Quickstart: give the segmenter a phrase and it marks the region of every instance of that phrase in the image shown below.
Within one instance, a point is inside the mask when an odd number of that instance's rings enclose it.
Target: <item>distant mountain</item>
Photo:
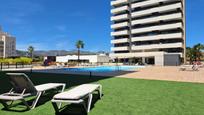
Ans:
[[[27,56],[27,52],[25,51],[16,50],[17,57],[18,56]]]
[[[34,55],[37,56],[59,56],[72,55],[77,54],[77,50],[68,51],[64,50],[52,50],[48,51],[34,51]],[[97,54],[99,53],[87,51],[81,51],[81,54],[84,55],[92,55]],[[17,50],[17,55],[20,56],[27,56],[27,52],[25,51],[23,51]]]

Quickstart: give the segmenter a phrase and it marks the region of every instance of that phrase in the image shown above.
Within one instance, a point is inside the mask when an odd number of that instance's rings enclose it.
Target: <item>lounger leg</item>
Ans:
[[[61,93],[62,91],[63,93],[66,86],[65,83],[62,87]],[[58,109],[59,108],[61,108],[62,103],[59,103]]]
[[[3,105],[5,108],[6,109],[8,110],[9,109],[9,105],[3,100],[0,100],[0,101]]]
[[[82,105],[83,105],[86,112],[87,112],[87,105],[85,101],[83,101]]]
[[[99,94],[101,100],[102,94],[102,85],[100,85],[99,88]]]
[[[14,101],[11,101],[10,104],[6,104],[9,106],[11,106],[12,105]]]
[[[44,90],[42,94],[45,94],[45,92]]]
[[[92,101],[93,95],[91,94],[89,94],[88,101],[87,113],[91,112],[90,111]]]
[[[66,86],[65,83],[62,87],[61,93],[62,91],[63,93]]]
[[[32,105],[32,108],[30,109],[34,109],[42,93],[43,92],[38,92],[37,97],[34,101]]]
[[[21,100],[23,103],[27,108],[29,111],[31,109],[27,102],[23,99]]]
[[[56,113],[59,113],[59,111],[60,107],[59,109],[56,102],[52,102],[52,104],[54,108]]]

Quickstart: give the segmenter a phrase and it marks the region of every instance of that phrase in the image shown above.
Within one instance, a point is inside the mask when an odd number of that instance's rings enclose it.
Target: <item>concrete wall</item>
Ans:
[[[156,56],[155,57],[155,65],[158,66],[163,66],[164,64],[164,55],[158,55]]]
[[[65,56],[57,56],[56,58],[56,62],[60,62],[64,63],[68,62],[68,58]]]
[[[107,63],[111,60],[109,56],[101,56],[99,55],[97,59],[97,62],[100,62]]]
[[[110,58],[107,56],[93,55],[81,55],[80,58],[80,60],[89,60],[90,63],[105,62],[109,62]],[[67,56],[57,56],[56,58],[56,62],[68,62],[70,60],[78,60],[78,56],[76,55],[69,55]]]

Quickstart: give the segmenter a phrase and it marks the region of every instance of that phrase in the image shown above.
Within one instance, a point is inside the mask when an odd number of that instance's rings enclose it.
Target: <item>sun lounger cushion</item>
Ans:
[[[51,89],[56,88],[60,86],[63,86],[65,84],[57,83],[46,83],[48,84],[44,84],[35,86],[35,87],[37,90],[38,91],[46,91]]]
[[[0,95],[0,100],[12,100],[10,101],[14,100],[12,101],[23,99],[23,96],[10,96],[4,95]]]
[[[78,100],[87,95],[91,93],[96,90],[96,89],[100,87],[99,85],[95,84],[85,84],[78,86],[68,91],[61,93],[58,94],[54,96],[54,99],[59,100]]]

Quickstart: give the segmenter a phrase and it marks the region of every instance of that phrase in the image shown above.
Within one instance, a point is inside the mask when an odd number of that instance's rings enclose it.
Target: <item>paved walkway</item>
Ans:
[[[173,81],[186,82],[204,83],[204,68],[200,68],[199,71],[181,71],[180,72],[179,67],[161,67],[151,66],[153,67],[148,67],[141,69],[137,72],[130,73],[122,75],[117,76],[120,77],[129,78],[142,79],[159,80]]]
[[[148,66],[150,67],[146,67],[133,72],[122,71],[112,72],[92,72],[91,75],[94,76],[110,76],[128,78],[142,79],[155,80],[159,80],[172,81],[185,82],[204,83],[204,68],[200,68],[199,71],[181,71],[180,72],[179,67],[170,67],[152,66]],[[62,70],[58,68],[54,67],[56,68],[51,67],[41,68],[37,67],[39,68],[33,68],[33,71],[36,72],[55,73],[65,74],[90,75],[90,72],[77,72],[73,71],[73,72]],[[28,68],[24,70],[31,71]],[[15,69],[15,71],[20,71],[17,69]],[[19,69],[22,70],[24,69]]]

